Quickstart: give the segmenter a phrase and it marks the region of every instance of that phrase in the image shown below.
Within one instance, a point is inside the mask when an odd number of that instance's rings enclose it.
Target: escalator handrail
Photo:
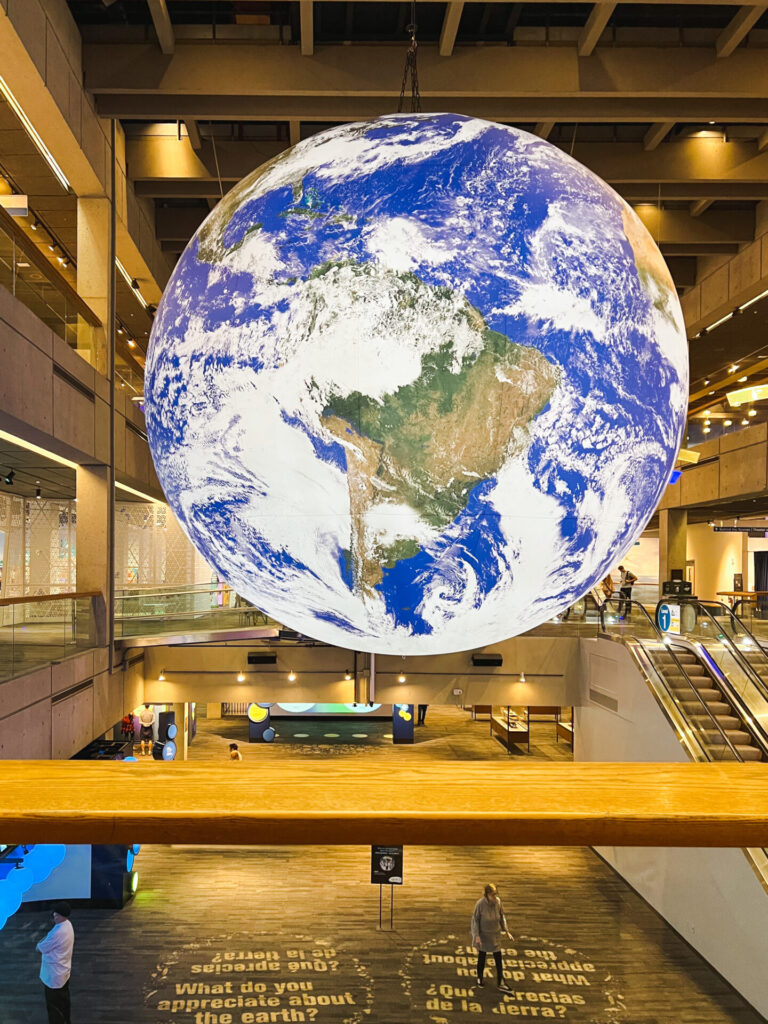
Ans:
[[[666,652],[670,655],[714,727],[737,760],[743,760],[724,730],[702,697],[673,649],[672,644],[667,642],[654,620],[647,610],[642,604],[633,602],[631,606],[640,608],[648,621],[657,639],[663,646]],[[611,598],[606,599],[603,610],[613,602],[619,603],[622,599]],[[673,700],[675,700],[674,694],[668,690]]]
[[[696,603],[713,619],[715,618],[709,610],[710,607],[714,607],[734,621],[750,641],[765,664],[766,674],[768,678],[768,654],[759,641],[734,610],[722,602],[708,601],[697,601]],[[755,681],[764,698],[768,702],[768,686],[762,678],[750,664],[739,647],[734,644],[735,648],[744,664],[749,665],[750,675]]]
[[[743,654],[739,648],[728,635],[724,633],[715,617],[706,605],[715,605],[730,615],[731,611],[728,606],[717,601],[697,601],[693,602],[697,609],[705,613],[714,627],[719,631],[729,650],[744,674],[760,692],[764,700],[768,703],[768,687]],[[752,642],[760,646],[748,629],[743,627],[745,635],[751,638]],[[768,671],[768,658],[761,646],[760,649],[766,659],[766,668]]]

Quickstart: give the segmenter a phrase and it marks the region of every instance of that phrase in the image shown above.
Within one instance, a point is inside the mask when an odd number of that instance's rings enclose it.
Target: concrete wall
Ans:
[[[700,463],[683,469],[679,482],[667,488],[658,508],[688,507],[723,500],[762,494],[768,489],[768,424],[762,423],[696,446],[696,451],[700,452]]]
[[[65,0],[0,0],[0,52],[3,56],[3,76],[68,178],[76,196],[108,195],[111,163],[109,122],[96,114],[93,100],[83,87],[82,48],[80,33]],[[151,204],[138,200],[126,174],[124,140],[117,139],[116,200],[118,255],[131,274],[139,278],[148,301],[157,302],[169,276],[169,265],[156,238],[154,227],[154,211]]]
[[[764,950],[768,941],[768,896],[742,850],[604,847],[596,851],[764,1016],[768,1016],[768,975],[764,967]],[[581,694],[575,712],[575,760],[634,762],[686,760],[672,728],[624,646],[606,641],[582,641],[583,670]],[[616,711],[606,708],[603,693],[607,692],[616,702]]]
[[[6,289],[0,285],[0,428],[78,463],[107,462],[109,457],[109,386],[107,381]],[[147,445],[143,414],[120,391],[115,397],[115,471],[119,480],[158,497],[163,497]]]
[[[125,671],[121,670],[109,675],[106,648],[97,648],[45,666],[22,677],[0,683],[0,758],[49,759],[66,759],[117,723],[125,712],[139,704],[143,696],[142,658]]]
[[[744,246],[739,253],[730,258],[724,257],[700,258],[697,284],[682,297],[681,304],[690,338],[738,306],[760,294],[768,285],[768,203],[764,201],[757,205],[755,228],[755,240]]]
[[[718,591],[728,591],[733,589],[733,579],[734,573],[746,572],[746,561],[743,557],[744,535],[739,533],[715,533],[711,527],[706,524],[696,524],[687,528],[687,559],[695,562],[695,593],[703,600],[723,600],[716,596]]]
[[[499,669],[473,667],[470,652],[436,657],[403,658],[377,655],[375,697],[378,703],[398,703],[550,705],[571,706],[578,693],[579,650],[577,638],[519,637],[494,645],[492,650],[503,655],[503,664]],[[265,647],[233,645],[214,647],[153,647],[145,650],[145,699],[159,703],[191,701],[275,701],[352,702],[353,682],[344,679],[345,672],[353,667],[353,653],[336,648],[274,647],[278,660],[276,666],[263,666],[261,671],[248,670],[247,651],[265,651]],[[236,677],[238,672],[245,672],[246,682],[238,683]],[[291,670],[297,675],[294,683],[287,681]],[[401,672],[406,674],[406,684],[397,682]],[[162,683],[157,679],[161,672],[166,677]],[[520,682],[520,673],[525,673],[526,681]]]

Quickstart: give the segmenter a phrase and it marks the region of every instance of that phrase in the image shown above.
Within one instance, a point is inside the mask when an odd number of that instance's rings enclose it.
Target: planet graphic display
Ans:
[[[195,546],[236,591],[283,624],[317,639],[356,650],[407,655],[451,652],[486,645],[527,630],[568,606],[602,578],[630,548],[653,512],[671,474],[686,418],[688,379],[687,339],[674,285],[658,248],[632,209],[599,178],[551,144],[514,128],[451,114],[403,114],[335,128],[303,141],[241,181],[203,222],[177,264],[156,315],[146,364],[145,403],[150,447],[165,494]]]

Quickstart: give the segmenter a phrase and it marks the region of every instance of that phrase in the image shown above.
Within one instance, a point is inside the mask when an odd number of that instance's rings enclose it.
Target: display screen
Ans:
[[[276,703],[270,708],[273,717],[298,715],[303,716],[329,716],[364,715],[378,717],[389,717],[389,707],[378,704],[294,703]]]

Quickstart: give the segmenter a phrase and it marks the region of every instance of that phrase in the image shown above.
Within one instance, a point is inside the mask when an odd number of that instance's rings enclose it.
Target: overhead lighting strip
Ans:
[[[0,430],[0,440],[5,440],[34,453],[75,470],[78,468],[78,464],[61,456],[7,432]]]
[[[166,503],[152,496],[126,485],[116,481],[115,484],[115,488],[129,493],[153,503],[163,505]]]
[[[116,256],[115,260],[115,264],[118,270],[126,282],[141,305],[146,310],[149,304],[147,302],[141,294],[140,290],[134,286],[134,280],[129,274],[118,258]]]
[[[729,404],[733,407],[738,407],[744,404],[765,400],[768,396],[768,384],[750,386],[726,393]]]
[[[0,76],[0,92],[21,122],[38,150],[65,191],[70,192],[70,182],[34,127],[2,76]]]

